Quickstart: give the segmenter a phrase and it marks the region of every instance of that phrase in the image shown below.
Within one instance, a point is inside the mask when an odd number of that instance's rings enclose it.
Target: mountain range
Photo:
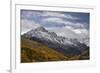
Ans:
[[[87,52],[85,53],[87,54],[85,58],[84,58],[82,55],[80,59],[89,59],[89,47],[86,43],[82,42],[79,40],[75,38],[69,38],[57,35],[55,32],[52,32],[47,30],[43,27],[38,27],[35,29],[33,29],[27,32],[22,35],[21,34],[21,38],[23,38],[31,41],[40,43],[45,46],[46,46],[51,49],[61,54],[63,54],[63,56],[67,57],[67,59],[65,59],[63,60],[68,60],[68,57],[71,59],[71,57],[73,57],[80,56],[83,52]],[[22,42],[21,42],[22,45],[24,43]],[[31,43],[30,43],[31,45],[33,44]],[[35,46],[34,43],[33,46]],[[23,41],[23,39],[21,40]],[[29,44],[28,42],[27,44]],[[23,48],[22,46],[21,48]]]

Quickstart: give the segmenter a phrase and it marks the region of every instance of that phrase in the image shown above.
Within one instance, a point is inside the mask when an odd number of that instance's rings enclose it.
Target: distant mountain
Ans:
[[[70,55],[71,56],[78,55],[82,53],[82,51],[86,51],[84,50],[89,49],[89,45],[88,47],[85,43],[82,43],[76,39],[72,39],[63,37],[64,36],[59,36],[54,32],[50,32],[43,27],[39,27],[35,29],[33,29],[22,35],[22,37],[35,41],[36,41],[45,45],[49,47],[49,48],[53,48],[52,49],[64,54],[65,56],[69,56]]]
[[[82,27],[84,28],[75,28],[71,26],[66,26],[60,29],[61,28],[48,28],[48,31],[53,32],[55,32],[58,36],[62,36],[70,39],[77,39],[80,43],[84,43],[85,45],[89,46],[89,32],[86,28]]]

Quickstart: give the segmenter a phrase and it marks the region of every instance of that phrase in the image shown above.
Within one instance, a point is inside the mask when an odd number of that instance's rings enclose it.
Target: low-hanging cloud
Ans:
[[[31,20],[23,19],[21,21],[21,34],[22,34],[32,29],[34,29],[40,26],[41,25]]]

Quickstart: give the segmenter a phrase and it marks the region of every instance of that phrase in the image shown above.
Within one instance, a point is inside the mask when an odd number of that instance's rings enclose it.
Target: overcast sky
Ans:
[[[28,10],[21,10],[21,18],[20,16],[21,20],[21,31],[22,33],[27,31],[31,29],[33,29],[39,26],[42,26],[48,29],[51,28],[63,28],[67,26],[70,26],[76,29],[80,28],[84,28],[88,30],[89,30],[89,13],[84,13],[80,12],[82,13],[74,12],[60,12],[56,11],[58,12],[50,11],[42,11]]]

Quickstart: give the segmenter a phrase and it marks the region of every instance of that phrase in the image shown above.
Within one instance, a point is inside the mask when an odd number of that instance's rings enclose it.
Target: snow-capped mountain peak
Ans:
[[[41,27],[37,27],[34,31],[37,31],[48,32],[44,27],[40,26]]]
[[[36,37],[37,38],[49,41],[61,44],[65,44],[63,45],[68,44],[72,44],[70,45],[74,44],[69,40],[68,39],[61,36],[56,36],[58,35],[54,32],[50,32],[43,27],[38,27],[35,29],[33,29],[28,32],[24,34],[25,37],[30,38]]]

